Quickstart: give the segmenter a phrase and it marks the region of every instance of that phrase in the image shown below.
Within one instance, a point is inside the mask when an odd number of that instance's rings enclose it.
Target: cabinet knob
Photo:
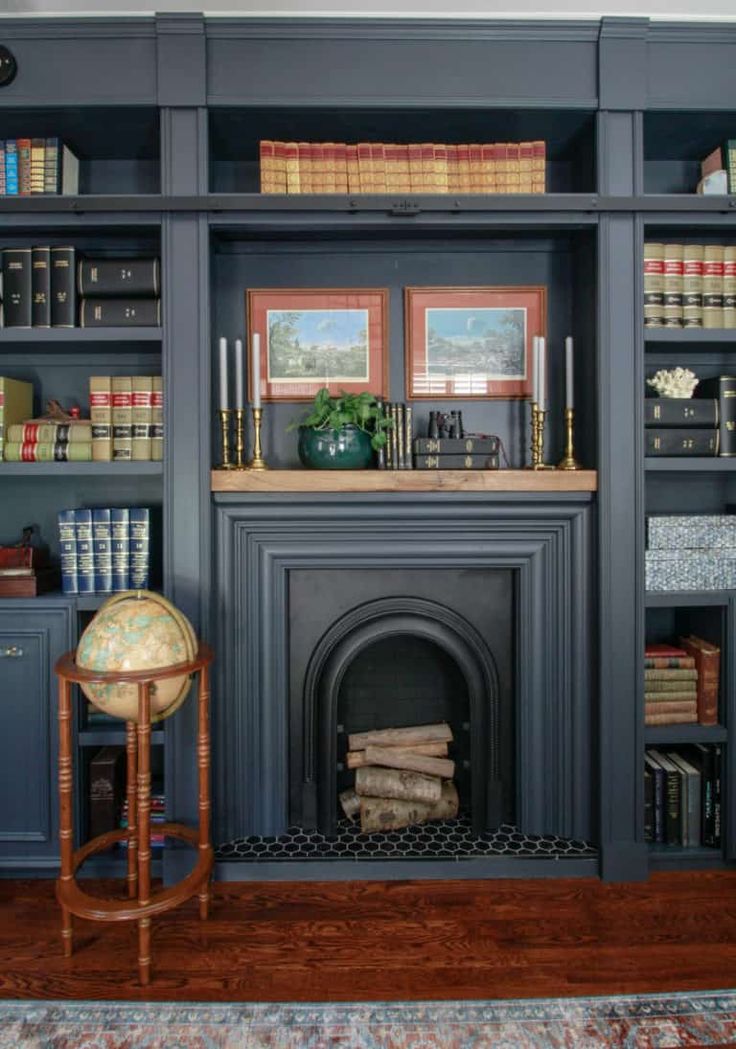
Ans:
[[[24,653],[22,647],[15,645],[0,648],[0,658],[22,658]]]

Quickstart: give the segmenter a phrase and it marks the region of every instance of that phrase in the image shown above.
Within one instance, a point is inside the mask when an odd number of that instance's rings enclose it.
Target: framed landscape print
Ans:
[[[405,289],[406,368],[407,397],[413,399],[446,399],[527,398],[532,393],[532,338],[546,335],[546,287],[529,287],[430,287]]]
[[[382,289],[270,289],[248,290],[246,300],[248,343],[251,348],[253,333],[260,333],[262,397],[266,400],[310,401],[321,387],[327,387],[334,396],[341,390],[351,393],[369,392],[381,397],[388,397],[387,336],[387,291]],[[249,376],[249,398],[253,395]]]

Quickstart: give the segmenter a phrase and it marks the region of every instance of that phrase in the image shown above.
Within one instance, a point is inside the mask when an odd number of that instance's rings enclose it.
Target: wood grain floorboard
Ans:
[[[642,883],[606,885],[596,879],[311,883],[228,883],[216,885],[211,920],[200,923],[194,901],[154,920],[152,985],[143,991],[136,982],[136,929],[75,920],[75,954],[67,961],[61,955],[58,908],[50,881],[0,881],[0,998],[228,1001],[313,1001],[473,999],[612,994],[736,987],[736,871],[701,873],[659,873]],[[110,883],[96,883],[94,891],[110,891]]]

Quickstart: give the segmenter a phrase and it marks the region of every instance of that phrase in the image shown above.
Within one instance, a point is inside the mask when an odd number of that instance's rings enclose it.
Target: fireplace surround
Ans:
[[[359,694],[373,657],[387,658],[398,637],[440,653],[447,667],[450,693],[465,685],[454,717],[459,727],[461,765],[469,764],[464,791],[476,829],[512,821],[521,834],[596,841],[591,775],[593,738],[592,683],[594,653],[591,640],[592,505],[589,493],[539,494],[478,493],[269,495],[218,494],[215,505],[220,605],[217,628],[220,645],[218,700],[214,705],[216,842],[284,834],[294,822],[334,831],[335,794],[340,781],[341,733],[347,715],[341,692],[354,674],[353,693]],[[482,596],[491,582],[506,593],[487,622]],[[339,596],[334,608],[320,618],[313,613],[326,589]],[[461,580],[456,601],[443,601],[449,579]],[[462,744],[463,724],[474,728],[466,744]],[[315,596],[315,583],[321,577],[323,589]],[[230,876],[221,862],[219,875]]]

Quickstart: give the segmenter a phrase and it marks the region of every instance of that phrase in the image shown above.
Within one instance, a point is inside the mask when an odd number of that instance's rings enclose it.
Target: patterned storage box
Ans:
[[[672,550],[695,549],[707,550],[729,548],[736,550],[736,514],[706,515],[680,515],[652,516],[647,518],[647,547],[651,550]]]
[[[726,549],[694,550],[648,550],[645,555],[645,586],[648,591],[676,591],[736,589],[736,548]]]

